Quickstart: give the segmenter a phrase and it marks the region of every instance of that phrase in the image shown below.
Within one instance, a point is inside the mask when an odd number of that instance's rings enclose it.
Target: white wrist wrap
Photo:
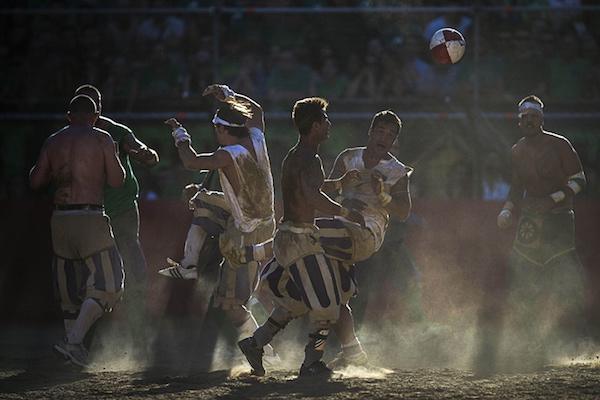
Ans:
[[[182,127],[179,127],[171,132],[175,142],[175,146],[179,145],[179,144],[187,141],[191,143],[191,136],[187,133],[186,129]]]
[[[555,203],[558,203],[564,200],[566,196],[564,192],[561,190],[562,191],[558,191],[551,194],[550,196]]]
[[[513,215],[512,214],[511,210],[505,208],[500,211],[499,216],[501,218],[509,218]]]
[[[224,97],[225,97],[225,101],[228,102],[234,100],[236,93],[226,85],[221,85],[220,88]]]

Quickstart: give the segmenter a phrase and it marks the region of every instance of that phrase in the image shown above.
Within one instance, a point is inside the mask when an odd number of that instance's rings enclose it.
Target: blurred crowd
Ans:
[[[279,111],[287,113],[294,100],[309,95],[328,97],[336,111],[372,112],[390,107],[397,111],[470,112],[475,104],[482,110],[514,112],[517,101],[530,93],[538,94],[553,111],[595,111],[600,101],[600,76],[594,67],[600,63],[600,11],[564,9],[568,6],[589,5],[583,0],[479,1],[479,6],[502,5],[502,9],[478,12],[479,30],[473,12],[296,13],[253,13],[251,6],[284,7],[360,7],[397,4],[403,6],[473,6],[470,1],[442,1],[308,0],[230,1],[168,0],[59,1],[29,0],[3,6],[43,12],[0,13],[3,84],[0,88],[0,102],[3,112],[63,112],[73,89],[85,81],[101,88],[105,113],[209,111],[212,106],[200,94],[209,83],[222,82],[260,102],[268,113]],[[420,159],[414,190],[417,195],[436,198],[473,197],[500,201],[507,193],[508,147],[515,141],[516,121],[503,121],[500,129],[495,121],[476,127],[466,124],[450,129],[446,120],[408,126],[412,138],[402,145],[411,149],[400,157],[408,162]],[[1,198],[17,198],[26,192],[26,169],[33,163],[44,137],[52,131],[32,126],[30,134],[1,136],[3,152]],[[161,167],[139,177],[147,199],[175,196],[180,187],[194,177],[178,168],[178,159],[166,140],[157,140],[152,147],[163,149]],[[591,181],[587,192],[595,196],[600,193],[597,176],[600,169],[600,134],[588,132],[592,119],[582,126],[559,125],[557,133],[579,135],[574,141]],[[464,60],[452,66],[434,64],[429,53],[429,38],[438,29],[450,26],[462,31],[468,45]],[[285,154],[290,142],[269,142],[272,154]],[[73,9],[110,8],[106,13],[64,13]],[[541,6],[528,11],[513,11],[511,6]],[[221,12],[208,12],[206,8],[215,5],[229,8]],[[495,136],[509,138],[503,143],[492,146]],[[336,152],[349,143],[336,143]],[[163,8],[167,11],[139,13]]]
[[[0,89],[0,102],[6,111],[49,111],[63,108],[56,98],[84,81],[91,81],[103,89],[108,107],[128,111],[196,110],[202,101],[201,93],[206,84],[217,80],[225,82],[277,109],[287,110],[290,100],[311,94],[318,94],[357,108],[365,103],[392,102],[416,107],[472,104],[475,89],[483,105],[514,104],[514,100],[533,92],[549,102],[581,106],[600,100],[600,76],[593,72],[599,60],[600,26],[594,23],[600,12],[566,11],[560,7],[581,2],[548,0],[534,3],[551,7],[542,11],[512,12],[507,1],[505,11],[481,12],[477,48],[473,13],[329,13],[261,14],[245,11],[244,6],[365,6],[391,3],[374,1],[198,1],[115,1],[51,2],[27,1],[28,6],[51,9],[111,7],[115,10],[131,8],[152,10],[163,7],[180,7],[188,12],[77,14],[52,13],[40,14],[3,14],[1,27],[4,39],[0,51],[6,61],[1,67],[5,83]],[[435,65],[429,55],[428,40],[436,30],[446,26],[456,27],[467,39],[466,59],[453,67]],[[215,16],[207,12],[194,12],[216,3],[229,7],[240,6],[239,12],[223,12]],[[471,5],[467,2],[439,2],[435,5]],[[413,4],[431,6],[427,1]]]

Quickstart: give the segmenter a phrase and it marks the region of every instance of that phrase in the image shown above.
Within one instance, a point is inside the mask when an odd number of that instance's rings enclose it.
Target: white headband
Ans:
[[[212,123],[216,125],[220,125],[230,127],[245,127],[245,125],[243,124],[235,124],[222,119],[215,114],[212,120]]]
[[[519,106],[519,117],[527,110],[534,110],[540,113],[541,114],[543,114],[543,110],[540,104],[532,102],[526,101],[528,102],[525,102]]]

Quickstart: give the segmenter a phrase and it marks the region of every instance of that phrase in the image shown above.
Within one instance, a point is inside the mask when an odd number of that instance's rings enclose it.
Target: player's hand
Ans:
[[[191,199],[200,189],[200,185],[196,184],[189,184],[182,190],[181,197],[182,201],[188,205]]]
[[[170,118],[163,122],[165,123],[165,124],[170,126],[172,130],[174,130],[180,127],[182,127],[181,123],[178,122],[176,118]]]
[[[346,217],[347,220],[357,223],[363,227],[364,228],[365,227],[365,223],[363,215],[359,212],[357,210],[351,209],[349,214]]]
[[[129,154],[134,157],[135,160],[140,162],[144,164],[154,164],[158,160],[158,156],[156,152],[152,149],[146,147],[142,147],[138,149],[130,149]]]
[[[352,210],[356,210],[360,212],[364,210],[367,206],[368,205],[364,202],[358,199],[344,199],[342,202],[342,206]]]
[[[212,95],[218,100],[223,102],[227,101],[235,96],[235,92],[226,85],[218,84],[212,84],[207,87],[203,92],[203,96]]]
[[[341,177],[342,188],[344,186],[356,186],[359,182],[360,184],[360,171],[356,169],[353,169],[348,171]]]
[[[378,171],[377,172],[376,170],[372,172],[371,177],[371,187],[374,193],[377,195],[381,194],[384,190],[384,178],[382,174]]]
[[[497,224],[500,229],[506,229],[512,226],[513,221],[512,217],[512,213],[509,209],[504,209],[498,214],[497,219]]]

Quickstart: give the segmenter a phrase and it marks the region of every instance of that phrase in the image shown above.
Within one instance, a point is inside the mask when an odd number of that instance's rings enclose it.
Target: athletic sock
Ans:
[[[184,268],[188,268],[197,265],[199,261],[199,256],[207,237],[206,231],[201,227],[197,225],[192,224],[188,232],[185,243],[184,252],[184,257],[179,264]]]
[[[73,344],[81,344],[86,334],[95,321],[101,317],[103,313],[103,308],[94,299],[88,298],[83,302],[78,316],[69,332],[67,334],[68,343]]]
[[[324,353],[326,342],[328,337],[329,329],[321,329],[309,334],[309,341],[305,348],[305,358],[302,366],[307,367],[318,361],[320,361]]]

